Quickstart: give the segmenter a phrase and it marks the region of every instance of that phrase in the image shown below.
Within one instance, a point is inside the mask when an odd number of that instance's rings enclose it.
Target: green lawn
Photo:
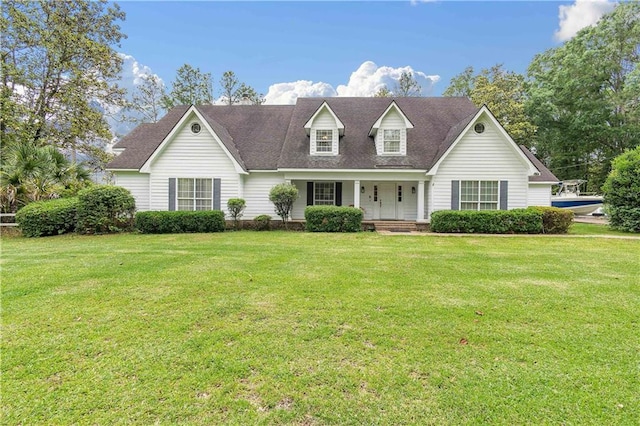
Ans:
[[[640,234],[637,234],[615,230],[611,228],[606,224],[600,224],[586,223],[574,222],[571,226],[569,230],[569,235],[603,235],[626,236],[631,236],[640,237]]]
[[[487,237],[383,236],[372,233],[342,235],[274,232],[230,232],[221,234],[167,235],[66,236],[40,239],[2,238],[2,424],[11,424],[327,424],[637,424],[640,414],[640,239],[560,237]]]

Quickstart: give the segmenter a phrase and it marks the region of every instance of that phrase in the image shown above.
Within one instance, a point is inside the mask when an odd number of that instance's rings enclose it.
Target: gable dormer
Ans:
[[[306,123],[304,127],[306,132],[310,139],[310,155],[338,155],[339,151],[339,137],[344,135],[344,125],[325,101]]]
[[[375,142],[377,155],[386,155],[393,156],[406,155],[407,151],[407,129],[413,128],[413,125],[393,100],[390,105],[374,124],[368,135],[373,137]]]

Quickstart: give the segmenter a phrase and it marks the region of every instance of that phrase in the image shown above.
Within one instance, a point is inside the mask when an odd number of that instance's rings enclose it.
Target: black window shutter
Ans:
[[[342,182],[336,182],[335,185],[335,205],[338,206],[342,206]]]
[[[171,211],[175,211],[176,209],[176,178],[169,178],[168,183],[168,210]]]
[[[499,209],[502,210],[507,210],[508,208],[508,181],[500,181],[499,186],[499,194],[500,204]]]
[[[307,182],[307,206],[313,205],[314,203],[314,183],[312,182]]]
[[[213,210],[221,210],[221,179],[216,177],[213,181]]]
[[[460,209],[459,204],[460,181],[456,180],[452,181],[451,182],[451,210],[458,210]]]

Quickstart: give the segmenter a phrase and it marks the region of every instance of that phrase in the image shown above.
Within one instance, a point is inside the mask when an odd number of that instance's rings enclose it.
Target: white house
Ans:
[[[175,210],[226,209],[227,199],[239,197],[247,201],[244,218],[249,219],[261,214],[274,214],[274,208],[268,198],[269,190],[278,183],[289,182],[299,187],[300,196],[293,208],[293,219],[303,219],[306,205],[350,205],[364,209],[364,220],[398,220],[427,222],[434,211],[449,209],[511,209],[537,205],[550,206],[551,186],[559,180],[523,146],[517,146],[486,106],[477,109],[467,98],[336,98],[300,98],[295,105],[180,106],[171,110],[157,123],[140,125],[113,147],[119,155],[107,166],[115,175],[116,184],[129,189],[135,197],[138,210]]]

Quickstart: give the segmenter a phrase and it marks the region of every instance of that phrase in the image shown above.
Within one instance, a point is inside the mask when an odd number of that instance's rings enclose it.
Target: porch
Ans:
[[[293,208],[292,219],[304,219],[304,209],[310,205],[326,205],[349,206],[362,209],[364,222],[375,222],[392,221],[391,223],[401,221],[427,223],[427,191],[426,181],[423,176],[421,180],[355,180],[290,180],[292,184],[296,185],[299,191],[299,197]]]

